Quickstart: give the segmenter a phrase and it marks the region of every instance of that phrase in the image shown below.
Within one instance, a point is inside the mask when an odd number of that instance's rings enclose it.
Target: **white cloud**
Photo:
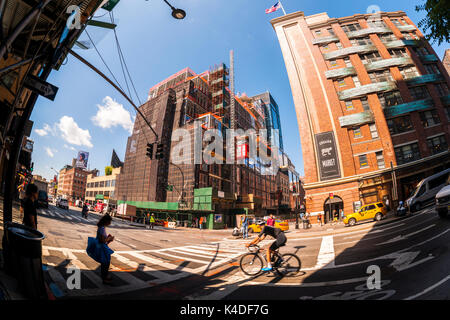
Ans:
[[[84,130],[79,127],[72,117],[67,116],[63,116],[56,125],[59,130],[61,131],[61,135],[64,140],[70,144],[81,146],[93,147],[91,140],[91,136],[88,129]]]
[[[44,124],[43,128],[41,129],[35,129],[34,131],[40,136],[45,136],[49,134],[50,132],[53,135],[55,135],[55,131],[53,127],[52,129],[48,124]]]
[[[117,126],[121,126],[131,134],[133,127],[133,121],[129,111],[125,110],[122,104],[120,104],[107,95],[103,100],[103,105],[97,105],[98,108],[97,113],[94,117],[90,118],[95,125],[105,129]]]
[[[64,147],[70,150],[76,151],[76,150],[73,146],[69,146],[66,144],[64,144]]]
[[[49,157],[53,158],[54,156],[54,152],[56,152],[56,150],[52,150],[51,148],[47,147],[45,147],[46,152]]]

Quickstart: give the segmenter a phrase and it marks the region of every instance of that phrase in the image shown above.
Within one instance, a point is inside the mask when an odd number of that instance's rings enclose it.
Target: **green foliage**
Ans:
[[[108,176],[112,174],[113,168],[112,166],[106,166],[105,169],[105,175]]]
[[[422,28],[426,32],[426,38],[434,43],[434,42],[438,41],[439,45],[444,42],[449,42],[449,32],[450,28],[448,26],[450,15],[450,6],[448,0],[426,0],[426,3],[421,5],[416,5],[416,11],[426,11],[427,16],[418,23],[418,26]]]

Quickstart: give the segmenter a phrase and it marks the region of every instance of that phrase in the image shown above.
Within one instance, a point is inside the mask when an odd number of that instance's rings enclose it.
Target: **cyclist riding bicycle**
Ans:
[[[271,257],[274,252],[281,247],[286,245],[287,241],[285,234],[281,229],[270,226],[264,226],[264,227],[258,237],[250,243],[246,245],[247,248],[260,242],[265,239],[266,236],[270,236],[276,239],[267,249],[266,253],[267,261],[268,262],[267,267],[262,269],[262,271],[271,271],[272,269],[271,261]],[[263,226],[265,221],[262,221],[257,224]]]

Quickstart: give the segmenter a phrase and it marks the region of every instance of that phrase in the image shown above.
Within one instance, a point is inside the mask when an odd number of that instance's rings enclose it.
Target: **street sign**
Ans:
[[[29,75],[25,80],[24,85],[29,89],[39,94],[48,99],[53,101],[57,93],[59,88],[32,75]]]

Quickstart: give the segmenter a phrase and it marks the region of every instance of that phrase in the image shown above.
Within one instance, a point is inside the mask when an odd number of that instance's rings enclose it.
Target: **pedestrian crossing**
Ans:
[[[53,218],[65,220],[69,222],[76,223],[81,223],[96,224],[100,218],[100,216],[96,214],[88,214],[88,218],[81,217],[81,212],[75,212],[61,209],[56,207],[52,209],[48,208],[41,208],[37,210],[38,215],[49,218]],[[113,218],[113,220],[110,227],[121,227],[126,226],[131,227],[128,222]]]
[[[59,297],[83,297],[118,294],[151,287],[195,275],[202,275],[214,268],[231,262],[246,252],[243,242],[236,243],[227,241],[218,242],[151,250],[117,251],[111,256],[110,274],[113,279],[112,285],[104,285],[101,280],[99,264],[90,258],[84,250],[43,246],[43,263],[46,276]],[[81,269],[81,289],[69,290],[66,282],[70,275],[67,270],[74,267]]]

